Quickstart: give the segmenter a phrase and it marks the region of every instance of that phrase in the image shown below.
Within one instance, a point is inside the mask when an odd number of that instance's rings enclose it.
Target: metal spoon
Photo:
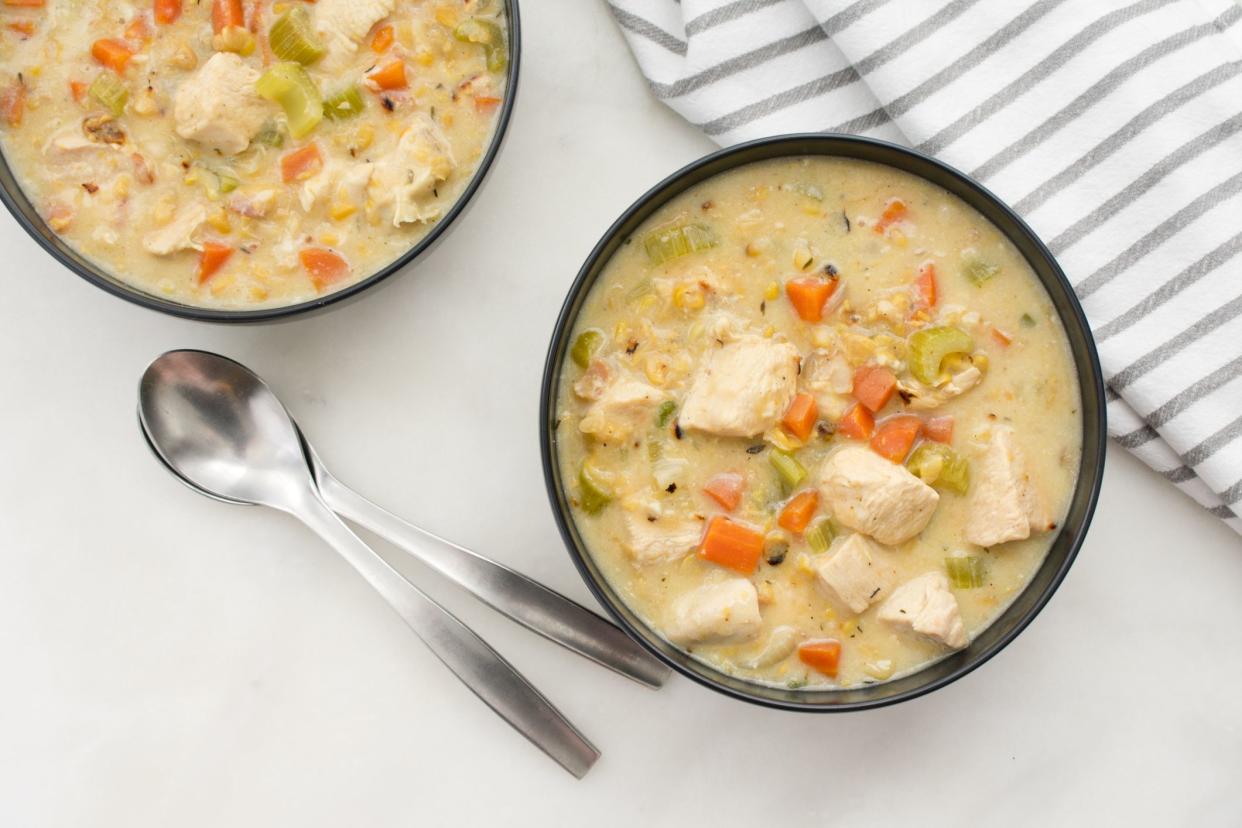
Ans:
[[[162,461],[192,488],[224,501],[267,506],[293,515],[333,546],[388,602],[430,649],[477,695],[511,725],[576,777],[582,778],[600,754],[547,699],[473,631],[409,582],[351,532],[321,498],[310,471],[297,428],[280,402],[254,373],[232,360],[199,351],[173,351],[158,358],[144,371],[139,390],[139,418],[148,440]]]
[[[400,518],[360,495],[332,476],[303,435],[303,444],[322,498],[336,513],[369,529],[394,544],[406,550],[507,617],[569,649],[642,684],[654,688],[662,687],[670,669],[653,657],[622,630],[573,601],[518,572],[438,536]]]

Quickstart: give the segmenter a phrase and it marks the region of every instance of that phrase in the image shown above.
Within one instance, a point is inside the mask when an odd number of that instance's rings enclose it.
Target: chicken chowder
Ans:
[[[315,298],[368,277],[419,241],[462,194],[487,148],[505,91],[507,51],[502,0],[202,0],[7,0],[0,14],[0,147],[26,193],[51,228],[89,259],[141,291],[189,305],[230,309],[284,306]]]
[[[852,160],[812,157],[760,162],[716,176],[672,200],[622,245],[601,274],[578,315],[558,391],[554,442],[574,521],[593,559],[625,601],[668,640],[717,669],[755,681],[798,689],[856,686],[906,674],[970,643],[1027,584],[1051,545],[1077,479],[1081,445],[1080,397],[1068,342],[1052,303],[1025,260],[996,228],[954,196],[923,180],[887,167]]]

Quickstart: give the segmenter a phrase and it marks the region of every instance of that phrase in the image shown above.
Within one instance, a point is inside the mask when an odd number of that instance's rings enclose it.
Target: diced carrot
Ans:
[[[922,421],[915,415],[899,415],[889,418],[881,423],[870,443],[874,451],[895,463],[903,463],[922,430]]]
[[[80,103],[85,100],[89,86],[86,82],[74,80],[70,80],[69,85],[71,94],[75,101]]]
[[[837,426],[837,433],[849,438],[861,440],[870,439],[874,430],[875,421],[871,412],[864,406],[859,403],[850,408],[839,422]]]
[[[500,104],[502,99],[498,97],[486,96],[476,96],[474,100],[476,111],[483,112],[487,112],[493,110]]]
[[[924,424],[923,433],[928,439],[943,443],[951,443],[954,429],[954,417],[946,415],[929,418]]]
[[[323,159],[317,144],[311,143],[284,155],[281,159],[281,166],[282,178],[285,183],[290,183],[306,179],[317,173],[323,167]]]
[[[182,0],[154,0],[154,17],[157,22],[163,24],[170,24],[175,22],[182,14]]]
[[[994,340],[1004,347],[1008,347],[1013,342],[1012,337],[1003,331],[994,327],[991,330],[991,335]]]
[[[32,8],[43,7],[45,4],[45,0],[4,0],[4,6],[15,7]]]
[[[371,49],[377,53],[382,53],[388,50],[392,45],[394,41],[394,27],[390,24],[385,24],[378,28],[372,38],[371,43]]]
[[[841,643],[834,639],[821,639],[804,642],[798,647],[798,654],[800,661],[818,671],[832,677],[837,677],[841,652]]]
[[[919,302],[923,306],[929,308],[936,306],[938,295],[935,264],[929,261],[922,264],[918,269],[915,284]]]
[[[345,277],[349,272],[350,268],[345,259],[333,251],[321,248],[306,248],[299,252],[300,261],[317,290],[321,291]]]
[[[733,472],[724,472],[716,475],[709,479],[702,490],[717,502],[727,511],[731,511],[737,507],[741,500],[745,481],[741,475]]]
[[[212,25],[214,34],[219,34],[229,27],[245,27],[245,16],[241,0],[212,0]]]
[[[723,517],[716,517],[710,522],[699,547],[698,555],[704,559],[746,575],[752,573],[757,566],[763,551],[764,539],[760,533],[748,527]]]
[[[813,488],[800,492],[788,501],[781,511],[778,518],[778,525],[787,530],[794,533],[802,533],[808,525],[818,507],[819,497],[818,491]]]
[[[26,86],[19,81],[12,84],[0,91],[0,118],[10,126],[15,127],[20,126],[24,114],[26,98]]]
[[[94,42],[91,49],[92,56],[100,63],[118,73],[123,73],[134,53],[123,41],[110,38],[104,38]]]
[[[404,62],[398,59],[392,61],[372,72],[366,76],[381,90],[403,89],[408,85]]]
[[[7,24],[7,28],[26,37],[33,35],[35,31],[35,23],[31,20],[18,20]]]
[[[142,43],[150,40],[152,35],[151,29],[145,17],[140,14],[133,19],[124,31],[125,38],[130,41]]]
[[[855,372],[853,380],[853,395],[859,402],[873,413],[880,411],[891,399],[896,389],[896,377],[890,370],[882,366],[865,365],[858,368]]]
[[[787,431],[805,442],[813,432],[818,414],[817,404],[815,398],[809,394],[799,393],[792,400],[782,419],[782,425]]]
[[[825,280],[812,277],[804,277],[790,280],[785,284],[785,292],[798,315],[803,321],[817,322],[822,319],[825,305],[838,286],[838,279]]]
[[[232,247],[212,242],[205,242],[200,254],[197,275],[198,284],[201,285],[208,281],[228,260],[232,255],[234,251]]]
[[[901,198],[893,198],[887,202],[881,215],[874,226],[874,231],[881,234],[885,233],[890,226],[903,220],[906,216],[908,212],[906,203]]]
[[[262,26],[265,9],[266,0],[252,0],[248,4],[246,11],[247,27],[250,32],[257,34],[261,33]]]

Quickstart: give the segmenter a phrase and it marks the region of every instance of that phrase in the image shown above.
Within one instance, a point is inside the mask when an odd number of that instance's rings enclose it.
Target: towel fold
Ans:
[[[609,5],[655,95],[721,145],[790,131],[835,131],[885,138],[936,156],[983,181],[1023,215],[1056,254],[1082,301],[1097,341],[1108,387],[1109,432],[1114,439],[1237,531],[1242,532],[1242,232],[1242,9],[1229,0],[1042,0],[1028,3],[970,0],[609,0]]]

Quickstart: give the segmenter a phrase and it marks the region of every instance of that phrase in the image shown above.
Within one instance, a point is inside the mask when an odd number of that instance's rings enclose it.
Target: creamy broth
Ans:
[[[590,292],[576,322],[558,393],[555,444],[577,529],[612,586],[651,627],[704,662],[746,679],[796,688],[845,687],[900,677],[962,646],[988,626],[1027,584],[1047,553],[1074,489],[1081,450],[1080,398],[1067,339],[1049,298],[1024,259],[994,226],[945,190],[892,168],[850,160],[813,157],[757,163],[714,177],[669,202],[619,249]]]
[[[283,306],[316,298],[367,277],[421,240],[452,206],[472,178],[491,139],[505,90],[507,51],[501,0],[321,0],[317,3],[258,0],[148,0],[140,4],[110,0],[23,0],[0,10],[0,147],[27,195],[54,231],[112,275],[148,293],[190,305],[229,309]]]

